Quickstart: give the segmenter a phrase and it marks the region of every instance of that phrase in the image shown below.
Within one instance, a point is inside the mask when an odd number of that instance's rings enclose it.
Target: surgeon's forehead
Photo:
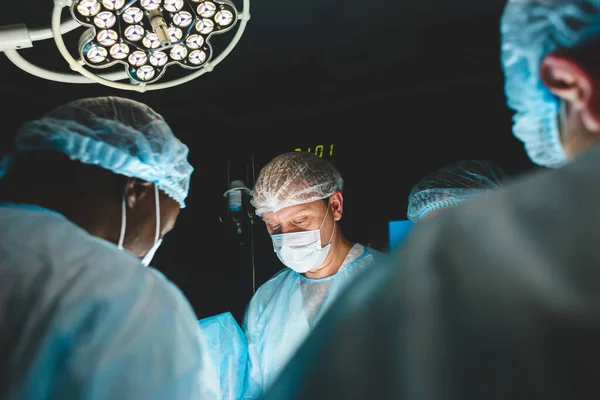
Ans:
[[[287,220],[297,218],[303,216],[309,216],[318,214],[319,210],[318,201],[310,203],[286,207],[276,212],[265,212],[262,216],[262,220],[267,223],[276,221]]]

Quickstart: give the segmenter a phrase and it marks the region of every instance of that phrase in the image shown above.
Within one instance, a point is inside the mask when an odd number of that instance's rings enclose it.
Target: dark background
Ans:
[[[349,238],[386,251],[388,220],[405,219],[407,197],[413,185],[425,174],[452,162],[472,158],[490,160],[514,175],[534,168],[518,140],[511,135],[511,112],[506,108],[499,57],[499,21],[505,0],[349,1],[344,2],[256,0],[250,5],[252,17],[238,46],[215,70],[185,85],[161,91],[143,93],[120,91],[98,85],[74,85],[45,81],[21,71],[4,57],[0,58],[0,92],[4,94],[0,154],[9,151],[17,129],[24,121],[39,117],[56,106],[77,98],[102,95],[119,95],[143,101],[162,114],[178,136],[191,148],[190,161],[195,167],[187,208],[182,212],[176,230],[168,236],[152,263],[180,286],[201,318],[230,310],[239,319],[252,293],[249,284],[251,265],[248,245],[240,246],[236,236],[218,219],[224,216],[229,164],[232,179],[241,179],[251,187],[253,174],[274,156],[297,148],[314,151],[315,147],[323,144],[326,156],[336,165],[346,180],[343,228]],[[31,0],[3,10],[1,24],[25,23],[31,28],[49,25],[53,1]],[[280,268],[262,222],[255,225],[255,262],[257,285],[263,282]],[[20,53],[43,68],[68,72],[68,68],[50,39]],[[68,43],[76,42],[82,30],[67,34]],[[226,42],[232,34],[217,38]],[[326,154],[332,144],[333,155]]]

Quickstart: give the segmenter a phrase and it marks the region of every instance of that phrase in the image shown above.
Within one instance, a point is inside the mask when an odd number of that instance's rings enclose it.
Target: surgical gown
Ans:
[[[286,363],[319,320],[324,312],[346,285],[361,274],[375,265],[375,260],[381,257],[381,253],[361,244],[355,244],[346,257],[339,271],[334,275],[325,279],[313,280],[286,268],[260,287],[248,305],[242,326],[247,337],[249,356],[249,373],[243,399],[260,398],[265,388],[270,385]]]
[[[214,400],[237,400],[241,399],[248,357],[247,345],[244,333],[230,312],[226,312],[218,315],[202,319],[198,322],[201,328],[205,361],[203,365],[207,366],[203,371],[202,376],[203,390],[208,394],[202,398]]]
[[[600,399],[600,347],[598,343],[600,330],[600,146],[563,168],[536,173],[505,187],[418,224],[398,250],[392,263],[376,270],[365,279],[352,284],[331,308],[282,373],[264,400],[387,399],[421,400]]]
[[[186,400],[203,398],[200,383],[201,364],[200,331],[195,314],[182,293],[172,284],[142,265],[136,257],[108,242],[92,236],[60,215],[45,209],[22,205],[0,204],[0,398],[9,400],[72,399],[98,400],[177,399]]]

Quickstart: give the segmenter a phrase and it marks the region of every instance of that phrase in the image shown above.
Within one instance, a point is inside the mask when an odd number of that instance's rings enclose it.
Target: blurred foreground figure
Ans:
[[[514,131],[536,163],[554,168],[572,162],[562,168],[536,173],[417,225],[386,268],[374,268],[364,279],[348,287],[290,362],[265,399],[416,399],[447,400],[484,399],[488,400],[527,399],[561,400],[600,397],[600,369],[596,366],[600,353],[597,339],[600,334],[600,217],[600,148],[597,144],[600,136],[600,0],[515,0],[508,3],[502,19],[503,59],[509,105],[517,111]]]
[[[112,399],[205,399],[201,381],[202,362],[200,332],[195,314],[180,290],[154,269],[146,267],[163,238],[174,226],[188,192],[192,166],[187,162],[188,148],[177,139],[162,117],[144,104],[116,97],[103,97],[78,100],[59,107],[42,118],[25,124],[18,133],[14,151],[2,161],[0,188],[0,378],[0,398],[13,400],[30,399]]]

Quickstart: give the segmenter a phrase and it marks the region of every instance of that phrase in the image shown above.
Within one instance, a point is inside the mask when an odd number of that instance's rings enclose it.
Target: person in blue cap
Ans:
[[[507,182],[509,177],[500,167],[488,161],[480,160],[464,160],[443,167],[424,176],[412,189],[409,198],[407,217],[411,222],[416,223],[425,218],[433,216],[446,209],[465,203],[478,196],[490,190],[496,189]]]
[[[154,269],[147,267],[162,238],[172,230],[188,193],[192,168],[187,159],[189,149],[177,139],[161,115],[142,103],[118,97],[99,97],[76,100],[59,107],[37,120],[25,123],[17,134],[14,150],[2,160],[0,171],[0,378],[0,399],[202,399],[201,372],[203,368],[201,332],[194,311],[179,289]]]
[[[501,57],[505,80],[505,91],[508,105],[514,112],[513,134],[523,143],[528,155],[533,162],[543,167],[556,168],[564,165],[589,148],[598,141],[598,129],[600,124],[598,115],[598,61],[594,54],[598,46],[600,27],[599,2],[595,0],[510,0],[504,12],[501,27]]]
[[[433,399],[440,400],[489,399],[533,399],[556,400],[600,397],[597,339],[600,335],[600,211],[600,0],[509,0],[501,21],[502,56],[508,104],[515,112],[513,133],[523,142],[531,160],[545,168],[526,175],[509,184],[417,224],[385,268],[376,268],[346,289],[292,359],[263,399]]]

